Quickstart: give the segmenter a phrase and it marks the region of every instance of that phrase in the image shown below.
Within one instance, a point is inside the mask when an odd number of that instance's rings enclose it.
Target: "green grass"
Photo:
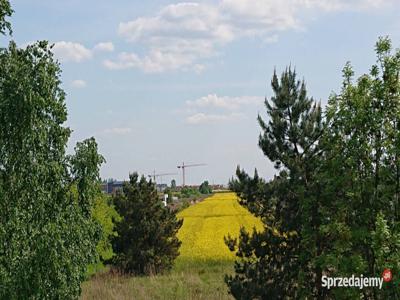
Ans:
[[[179,260],[172,271],[168,274],[162,275],[143,277],[130,277],[106,272],[97,275],[87,282],[83,284],[83,291],[81,299],[168,299],[233,299],[228,293],[226,284],[224,282],[224,275],[233,272],[233,261],[187,261]]]

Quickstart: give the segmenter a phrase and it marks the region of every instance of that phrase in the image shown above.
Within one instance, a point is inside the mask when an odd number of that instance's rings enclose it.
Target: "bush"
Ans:
[[[98,261],[94,264],[89,265],[88,270],[88,274],[89,276],[94,274],[98,271],[104,269],[104,263],[108,261],[114,257],[115,253],[113,252],[111,240],[113,237],[117,236],[116,228],[116,224],[121,221],[121,216],[117,212],[110,196],[99,192],[94,202],[94,206],[92,210],[92,215],[95,221],[100,224],[102,233],[101,238],[97,244],[96,249],[98,256]]]
[[[202,194],[210,194],[212,193],[212,189],[209,185],[209,182],[208,181],[204,181],[200,186],[199,188],[199,192]]]
[[[114,239],[113,248],[116,255],[114,262],[121,271],[141,275],[146,275],[164,272],[172,267],[174,260],[179,254],[179,248],[181,243],[176,236],[177,232],[182,225],[183,220],[178,220],[173,212],[168,209],[159,198],[156,191],[155,186],[152,182],[148,182],[144,176],[139,179],[138,173],[130,174],[130,180],[124,186],[122,192],[117,193],[114,197],[114,202],[118,213],[122,216],[123,220],[117,225],[118,236]]]
[[[200,196],[200,192],[196,189],[195,189],[188,187],[183,187],[180,192],[182,198],[188,198]]]

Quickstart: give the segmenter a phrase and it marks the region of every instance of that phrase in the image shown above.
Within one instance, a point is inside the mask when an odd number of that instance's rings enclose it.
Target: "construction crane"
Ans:
[[[148,176],[148,177],[153,179],[153,182],[156,182],[156,178],[161,177],[162,180],[162,176],[168,176],[177,175],[177,173],[168,173],[156,174],[155,170],[154,169],[153,174],[149,175]]]
[[[185,185],[185,169],[189,167],[205,166],[206,164],[203,163],[199,164],[195,164],[185,165],[184,161],[182,164],[182,165],[177,166],[178,169],[182,169],[182,187],[186,186]]]

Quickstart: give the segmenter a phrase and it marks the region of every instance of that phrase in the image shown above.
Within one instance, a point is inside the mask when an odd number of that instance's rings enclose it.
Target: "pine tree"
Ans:
[[[202,194],[210,194],[212,193],[212,189],[209,185],[209,182],[208,181],[204,181],[199,187],[199,192]]]
[[[153,182],[148,182],[143,175],[140,179],[137,173],[130,174],[130,180],[124,186],[122,192],[116,194],[114,198],[116,209],[123,219],[117,226],[117,231],[118,235],[114,240],[113,246],[116,256],[114,261],[118,268],[127,273],[140,274],[154,274],[166,271],[172,267],[174,260],[179,254],[179,248],[181,243],[176,236],[177,232],[182,225],[183,221],[177,219],[174,213],[164,206],[163,202],[159,198]]]
[[[170,187],[172,191],[175,191],[176,189],[176,181],[177,180],[173,179],[171,181]]]
[[[262,130],[259,140],[259,145],[265,155],[274,163],[280,174],[267,183],[258,177],[257,171],[253,179],[238,168],[237,174],[238,179],[231,182],[231,188],[239,194],[241,203],[263,219],[265,226],[265,232],[250,234],[242,230],[238,242],[229,238],[226,242],[232,250],[238,249],[237,255],[242,259],[235,266],[236,275],[225,278],[232,294],[237,298],[290,298],[304,296],[322,297],[318,277],[311,275],[322,272],[318,266],[310,264],[310,253],[318,251],[320,237],[313,231],[319,224],[318,201],[310,192],[314,187],[314,171],[318,166],[318,157],[320,153],[319,142],[323,132],[323,128],[320,105],[307,96],[305,83],[297,80],[295,72],[288,68],[279,80],[275,71],[271,83],[274,94],[270,101],[265,101],[269,120],[267,124],[260,115],[258,119]],[[308,227],[302,225],[307,217]]]

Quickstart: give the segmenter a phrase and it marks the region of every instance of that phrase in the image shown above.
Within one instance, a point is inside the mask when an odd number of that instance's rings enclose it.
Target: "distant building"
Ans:
[[[117,181],[111,180],[107,182],[104,182],[101,184],[101,188],[102,192],[109,194],[114,194],[118,191],[122,191],[123,186],[125,182],[126,181]],[[157,191],[160,192],[164,192],[167,187],[168,187],[167,184],[157,184],[156,187]]]
[[[229,186],[228,185],[216,184],[211,184],[209,185],[213,191],[228,190],[229,188]],[[185,188],[198,189],[199,189],[199,185],[185,185]],[[176,189],[177,191],[181,191],[183,187],[181,186],[177,186]]]
[[[122,186],[123,188],[124,181],[107,181],[109,182],[102,183],[101,186],[101,190],[105,193],[109,194],[113,194],[117,192],[118,190],[122,191]]]
[[[209,186],[211,187],[213,191],[224,190],[228,189],[229,188],[228,185],[217,184],[213,184]]]
[[[164,192],[165,190],[168,186],[167,184],[157,184],[156,187],[157,191],[160,192]]]

